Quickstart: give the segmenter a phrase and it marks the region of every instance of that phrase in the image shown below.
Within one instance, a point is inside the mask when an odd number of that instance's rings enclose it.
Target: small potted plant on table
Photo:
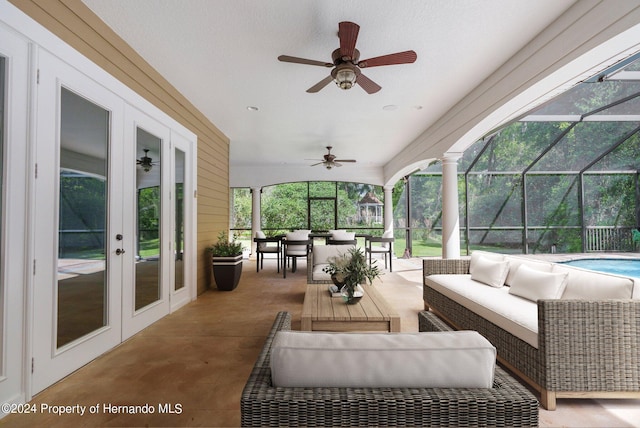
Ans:
[[[218,236],[217,242],[207,248],[212,256],[212,265],[215,281],[218,289],[222,291],[231,291],[237,287],[242,273],[242,244],[236,240],[235,235],[231,241],[225,232],[221,232]]]
[[[356,304],[362,297],[364,293],[359,284],[364,284],[368,281],[371,285],[373,280],[381,275],[379,268],[373,263],[371,266],[367,264],[366,257],[361,248],[351,248],[348,253],[330,259],[327,267],[323,268],[323,272],[331,274],[333,282],[343,284],[341,291],[345,300],[349,304]]]

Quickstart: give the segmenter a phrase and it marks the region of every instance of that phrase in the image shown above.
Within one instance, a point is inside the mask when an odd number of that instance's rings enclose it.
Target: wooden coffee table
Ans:
[[[365,292],[364,297],[356,304],[346,304],[342,297],[332,297],[328,290],[329,284],[308,284],[305,295],[303,306],[301,322],[301,331],[338,331],[342,332],[363,331],[377,331],[400,332],[400,317],[384,299],[374,286],[363,285]]]

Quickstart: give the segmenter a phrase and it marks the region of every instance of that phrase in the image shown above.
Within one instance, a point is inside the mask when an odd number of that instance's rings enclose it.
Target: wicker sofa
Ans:
[[[530,392],[500,368],[496,366],[493,388],[306,388],[298,387],[280,388],[272,386],[270,362],[271,348],[276,332],[280,330],[290,330],[292,316],[286,312],[279,312],[243,391],[241,398],[241,426],[337,426],[341,427],[358,426],[458,426],[538,426],[538,402]],[[421,324],[425,330],[434,331],[439,329],[437,322],[431,324],[424,316]]]
[[[465,296],[466,289],[477,288],[487,293],[496,293],[496,288],[485,285],[473,285],[470,272],[471,259],[427,259],[423,261],[424,296],[425,309],[429,309],[455,328],[476,330],[485,337],[497,348],[498,360],[540,392],[542,406],[550,411],[556,409],[556,398],[640,398],[640,286],[637,280],[608,275],[548,262],[548,266],[536,265],[549,271],[566,272],[570,281],[573,275],[573,285],[594,289],[609,280],[617,284],[624,280],[631,281],[631,295],[626,298],[576,298],[568,293],[568,287],[559,298],[543,298],[529,303],[532,308],[527,308],[525,300],[517,296],[500,297],[494,300],[519,308],[514,317],[523,317],[522,312],[533,310],[535,343],[516,331],[509,331],[484,308],[477,305]],[[522,266],[542,262],[519,256],[503,256],[511,265],[511,273]],[[446,282],[458,287],[458,292],[443,288]],[[515,287],[511,284],[502,288],[504,294]]]

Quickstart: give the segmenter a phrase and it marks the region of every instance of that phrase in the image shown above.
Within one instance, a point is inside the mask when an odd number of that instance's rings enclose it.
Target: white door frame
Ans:
[[[32,170],[29,166],[28,159],[30,148],[28,107],[30,82],[33,76],[29,69],[30,47],[27,40],[0,24],[0,56],[5,59],[5,97],[3,107],[0,112],[3,116],[4,132],[0,141],[3,145],[3,174],[4,194],[0,191],[0,196],[4,213],[0,225],[0,267],[0,343],[0,403],[19,403],[25,401],[26,395],[24,386],[27,380],[27,372],[23,352],[27,347],[29,336],[26,328],[24,312],[31,278],[27,273],[28,247],[27,213],[29,199],[27,190]]]

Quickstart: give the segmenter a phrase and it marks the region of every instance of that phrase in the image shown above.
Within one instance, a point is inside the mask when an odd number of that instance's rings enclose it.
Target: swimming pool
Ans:
[[[640,278],[640,259],[580,259],[564,262],[561,263],[587,269],[597,271],[638,278]]]

